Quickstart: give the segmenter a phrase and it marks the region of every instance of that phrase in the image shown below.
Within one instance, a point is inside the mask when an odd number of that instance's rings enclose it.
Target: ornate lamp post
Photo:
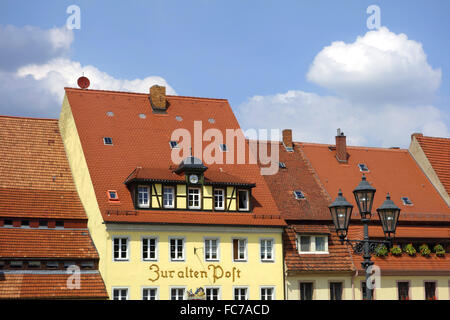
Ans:
[[[353,192],[358,208],[364,228],[364,236],[363,240],[351,240],[347,238],[349,225],[353,207],[343,196],[341,190],[339,190],[338,196],[335,200],[329,207],[332,219],[337,233],[342,243],[346,242],[350,243],[355,242],[356,244],[353,250],[357,253],[363,253],[364,260],[362,266],[366,273],[366,296],[370,301],[372,298],[372,293],[367,286],[369,278],[371,274],[369,268],[373,263],[371,260],[372,253],[379,244],[386,244],[390,246],[394,237],[398,221],[400,210],[390,198],[389,193],[381,207],[377,209],[383,230],[385,234],[386,240],[370,240],[368,233],[368,225],[372,215],[371,211],[376,190],[367,182],[364,173],[362,179],[359,185],[355,188]]]

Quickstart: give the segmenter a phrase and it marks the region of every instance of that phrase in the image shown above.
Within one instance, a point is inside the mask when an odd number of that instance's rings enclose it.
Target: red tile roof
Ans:
[[[0,116],[0,216],[59,217],[70,219],[87,219],[78,196],[67,160],[63,143],[59,133],[58,121],[54,119],[40,119]]]
[[[237,214],[235,219],[220,218],[214,214],[192,213],[187,211],[173,213],[162,210],[141,212],[136,215],[108,215],[107,210],[120,210],[124,211],[135,210],[129,190],[123,182],[136,167],[164,170],[179,165],[171,161],[171,149],[169,143],[174,129],[187,129],[194,136],[194,121],[201,121],[203,129],[219,129],[225,138],[227,129],[240,129],[239,125],[229,105],[226,100],[172,96],[166,96],[169,106],[166,114],[157,114],[152,112],[148,95],[142,94],[66,88],[66,94],[71,107],[99,205],[105,221],[122,221],[162,223],[222,224],[226,220],[229,225],[234,221],[238,224],[284,226],[284,221],[280,219],[254,219],[252,215],[278,216],[279,212],[264,179],[260,176],[259,167],[254,164],[227,164],[224,152],[224,164],[204,164],[209,167],[208,171],[225,173],[256,185],[252,192],[255,204],[253,213]],[[110,204],[106,196],[106,190],[117,190],[121,204]],[[112,137],[114,146],[104,146],[102,137]],[[114,116],[106,116],[107,111],[112,111]],[[175,116],[181,116],[183,121],[177,121]],[[138,117],[140,113],[146,114],[145,118]],[[196,151],[194,147],[192,152],[196,157]],[[204,142],[203,149],[209,144]],[[237,163],[237,156],[235,152],[234,157]],[[225,142],[231,148],[230,142]]]
[[[98,259],[98,254],[95,248],[92,244],[90,237],[87,230],[72,230],[38,229],[32,228],[28,229],[14,228],[0,228],[0,258],[47,258],[70,259]]]
[[[0,273],[0,299],[84,299],[108,299],[105,286],[99,273],[82,273],[80,276],[80,288],[68,289],[67,282],[69,275],[64,273],[60,274],[42,274],[4,273]]]
[[[440,273],[447,275],[450,275],[450,257],[448,253],[443,257],[438,257],[433,253],[428,257],[421,256],[418,252],[414,257],[404,253],[400,256],[393,256],[390,254],[385,257],[377,257],[373,255],[371,260],[381,269],[381,274],[398,274],[407,275],[412,274],[416,275],[421,274],[431,274],[436,275]],[[352,226],[349,230],[349,238],[354,239],[362,239],[363,235],[363,231],[362,226]],[[362,255],[352,254],[354,263],[361,273],[363,270],[361,263],[363,259]],[[412,238],[409,227],[404,228],[402,227],[399,232],[407,236],[407,238]],[[422,227],[422,230],[424,237],[430,236],[435,228],[431,228],[431,230],[427,230],[427,227]],[[438,234],[438,236],[429,238],[428,240],[432,239],[438,242],[445,239],[439,239],[442,234]],[[413,235],[418,235],[415,231]]]
[[[450,227],[446,226],[399,226],[396,231],[396,238],[427,239],[441,239],[450,240]],[[381,226],[369,226],[369,237],[384,238],[385,236]]]
[[[416,135],[416,138],[421,147],[438,177],[448,194],[450,194],[450,138],[443,138],[429,137],[421,135]]]
[[[360,147],[347,147],[347,151],[350,156],[347,164],[339,164],[335,157],[335,151],[331,150],[328,145],[307,143],[297,143],[306,156],[327,192],[333,200],[337,195],[338,190],[342,189],[344,196],[348,201],[354,205],[353,217],[359,219],[359,214],[354,199],[352,191],[361,181],[362,174],[357,165],[364,162],[370,171],[366,173],[367,181],[377,189],[373,208],[374,217],[376,220],[376,208],[380,207],[388,192],[396,205],[402,209],[400,221],[450,221],[450,209],[418,166],[407,150],[401,149],[391,149]],[[413,202],[412,206],[404,206],[401,197],[407,197]]]
[[[278,173],[271,175],[265,175],[264,178],[268,185],[279,209],[283,217],[287,220],[321,220],[332,221],[328,207],[330,199],[322,187],[320,182],[317,177],[308,160],[304,155],[302,149],[298,145],[294,146],[294,152],[288,152],[280,142],[279,151],[279,161],[287,164],[285,169],[279,169]],[[305,195],[305,199],[297,200],[293,195],[294,190],[300,190]]]
[[[324,226],[327,228],[330,235],[328,239],[328,246],[329,254],[299,254],[296,245],[296,230],[304,230],[305,226],[300,224],[296,224],[288,227],[283,235],[285,255],[285,261],[288,274],[293,274],[301,272],[351,272],[355,270],[349,249],[346,245],[342,245],[337,237],[333,227],[329,226]],[[304,232],[307,234],[312,234],[316,232]]]

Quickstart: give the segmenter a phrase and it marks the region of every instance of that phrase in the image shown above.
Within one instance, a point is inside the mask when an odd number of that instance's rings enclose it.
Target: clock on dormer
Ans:
[[[195,174],[191,174],[189,177],[189,182],[193,184],[197,184],[199,180],[199,177]]]

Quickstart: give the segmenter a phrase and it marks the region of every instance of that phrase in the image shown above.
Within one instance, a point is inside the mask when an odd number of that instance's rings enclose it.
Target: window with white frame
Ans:
[[[262,287],[260,292],[261,300],[274,300],[274,287]]]
[[[171,238],[170,241],[170,256],[172,261],[180,261],[184,260],[184,239],[182,238]]]
[[[205,245],[204,249],[205,255],[205,260],[208,261],[215,261],[219,260],[219,240],[216,238],[212,239],[205,239]]]
[[[156,288],[143,288],[142,296],[143,300],[158,300],[158,289]]]
[[[124,237],[115,237],[117,238],[113,238],[113,249],[114,259],[115,261],[128,260],[128,238]]]
[[[297,243],[299,253],[328,253],[328,236],[324,235],[298,235],[298,245]]]
[[[145,186],[138,186],[138,207],[143,208],[149,208],[150,204],[149,199],[149,187]]]
[[[247,240],[245,239],[233,239],[233,257],[234,261],[246,261],[247,257],[246,254]]]
[[[113,291],[113,300],[128,300],[128,289],[126,288],[114,288]]]
[[[170,186],[164,186],[163,191],[163,204],[164,208],[174,208],[174,187]]]
[[[157,260],[157,238],[155,237],[144,237],[142,240],[142,259],[148,261],[153,261]]]
[[[247,190],[238,190],[238,210],[243,211],[248,211],[249,209],[249,191]]]
[[[205,289],[206,293],[205,291],[206,295],[206,300],[219,300],[220,298],[220,288],[216,287],[210,287]]]
[[[185,288],[171,288],[171,300],[184,300]]]
[[[224,200],[225,198],[225,190],[223,189],[214,189],[214,209],[217,210],[224,210],[225,206]]]
[[[248,300],[248,288],[244,287],[238,287],[234,288],[234,300]]]
[[[261,239],[260,244],[260,252],[261,260],[264,261],[272,261],[274,260],[273,249],[274,251],[273,244],[273,239]]]
[[[188,208],[191,209],[200,209],[200,189],[198,188],[188,188]]]

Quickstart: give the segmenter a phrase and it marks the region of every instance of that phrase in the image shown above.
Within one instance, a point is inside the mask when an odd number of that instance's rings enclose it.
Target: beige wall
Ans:
[[[436,189],[441,196],[445,201],[448,206],[450,206],[450,197],[443,186],[425,154],[422,149],[415,136],[413,136],[409,149],[410,153],[424,173]]]
[[[300,300],[300,282],[313,282],[314,291],[313,296],[313,300],[330,300],[330,287],[329,282],[343,282],[343,300],[353,300],[351,283],[352,275],[350,274],[309,274],[305,273],[305,275],[288,276],[286,279],[286,299],[291,300]]]
[[[375,300],[398,300],[397,285],[397,281],[409,281],[410,285],[410,300],[425,300],[425,294],[424,281],[437,281],[437,300],[450,300],[449,293],[449,286],[450,276],[381,276],[381,287],[376,289],[375,290]],[[355,292],[356,300],[362,300],[361,283],[364,279],[362,276],[355,279]]]

